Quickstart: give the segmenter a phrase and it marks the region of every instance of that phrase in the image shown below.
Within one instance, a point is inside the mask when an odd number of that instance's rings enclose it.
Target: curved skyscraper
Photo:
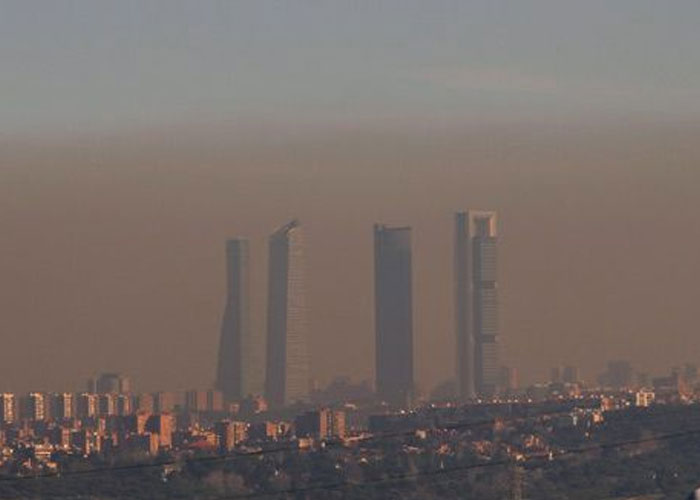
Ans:
[[[250,323],[249,243],[244,239],[233,239],[226,242],[227,296],[221,331],[218,359],[216,386],[221,391],[227,401],[241,400],[250,394],[260,394],[262,390],[262,366],[261,345],[253,335]]]
[[[378,397],[396,407],[404,408],[410,405],[413,396],[414,382],[413,349],[412,275],[411,227],[389,227],[382,225],[374,225],[374,266],[375,284],[376,386]]]
[[[294,220],[275,231],[269,238],[269,250],[267,324],[267,355],[265,389],[266,398],[272,406],[279,407],[307,399],[309,391],[309,359],[307,343],[307,325],[304,283],[304,255],[302,230],[298,221]]]
[[[470,210],[456,214],[455,223],[455,316],[457,359],[457,380],[460,398],[465,401],[477,397],[490,397],[497,393],[500,370],[498,347],[499,326],[498,320],[497,271],[497,212]]]

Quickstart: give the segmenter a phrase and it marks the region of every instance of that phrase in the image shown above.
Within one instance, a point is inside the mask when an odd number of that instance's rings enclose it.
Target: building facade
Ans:
[[[454,264],[456,344],[457,348],[456,375],[460,400],[464,401],[479,397],[491,397],[498,392],[500,368],[499,359],[499,332],[497,262],[497,219],[496,212],[472,210],[455,214],[455,260]]]
[[[15,395],[12,393],[0,393],[0,424],[12,424],[18,420],[18,414]]]
[[[374,226],[374,275],[375,297],[375,361],[376,389],[379,398],[394,406],[403,407],[410,405],[413,396],[414,382],[413,341],[412,273],[411,227],[389,227],[378,224]]]
[[[249,242],[244,239],[232,239],[226,243],[227,296],[221,330],[216,385],[223,394],[226,401],[239,401],[250,394],[259,394],[263,391],[262,347],[253,334],[250,321],[250,297]]]
[[[267,334],[265,396],[271,406],[278,407],[301,401],[307,401],[309,393],[309,359],[307,341],[307,325],[304,283],[304,251],[302,230],[298,221],[294,220],[277,230],[270,236],[269,244]]]

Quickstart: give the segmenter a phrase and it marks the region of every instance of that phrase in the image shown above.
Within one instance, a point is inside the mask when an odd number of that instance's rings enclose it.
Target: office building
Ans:
[[[248,424],[245,422],[225,420],[215,422],[215,431],[220,452],[224,453],[232,450],[239,444],[246,440],[248,432]]]
[[[153,413],[155,408],[155,399],[153,394],[147,393],[142,393],[137,396],[135,400],[135,405],[136,411],[139,411],[149,413]]]
[[[208,400],[207,391],[201,390],[190,390],[185,393],[185,407],[186,411],[191,412],[200,412],[207,411],[207,406]]]
[[[455,316],[457,361],[456,374],[460,399],[464,401],[479,397],[491,397],[497,393],[499,377],[499,360],[498,343],[499,329],[497,283],[497,218],[495,212],[472,210],[455,214],[455,279]]]
[[[261,394],[263,389],[263,367],[262,344],[257,336],[253,335],[250,322],[249,242],[244,239],[232,239],[227,242],[226,247],[227,295],[221,330],[219,347],[216,386],[223,394],[226,402],[239,401],[250,394]]]
[[[73,393],[59,393],[53,395],[53,400],[51,408],[52,417],[57,421],[70,419],[74,417],[74,397]]]
[[[155,413],[160,413],[173,411],[176,407],[175,394],[171,392],[167,392],[161,391],[153,394],[153,409]]]
[[[146,422],[146,431],[158,436],[158,444],[163,448],[170,448],[172,445],[172,435],[175,428],[175,418],[171,415],[166,413],[162,414],[151,415]]]
[[[414,385],[413,339],[411,227],[390,227],[378,224],[374,226],[374,277],[375,299],[375,361],[376,389],[379,398],[395,407],[405,407],[411,404]]]
[[[15,422],[18,418],[15,395],[11,393],[0,393],[0,424],[11,424]]]
[[[267,349],[265,395],[271,406],[278,407],[300,401],[307,401],[309,392],[309,359],[307,343],[307,325],[304,283],[304,254],[302,230],[298,221],[294,220],[272,233],[269,242],[267,337]]]
[[[31,392],[23,400],[23,418],[33,421],[43,421],[47,419],[48,415],[48,402],[45,394],[37,392]]]
[[[97,400],[98,415],[102,416],[109,416],[116,415],[117,406],[116,403],[116,394],[110,393],[103,394],[99,394]]]
[[[345,412],[341,410],[333,410],[325,408],[314,411],[310,411],[296,417],[295,422],[295,432],[297,437],[310,437],[324,439],[336,438],[343,439],[346,433],[346,427]]]
[[[91,418],[96,416],[98,412],[98,398],[96,394],[88,393],[83,393],[78,396],[76,403],[76,413],[79,418]]]

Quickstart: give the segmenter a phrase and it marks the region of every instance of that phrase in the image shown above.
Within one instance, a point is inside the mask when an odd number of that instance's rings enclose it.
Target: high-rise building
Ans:
[[[346,433],[346,425],[345,412],[341,410],[334,410],[327,408],[323,408],[315,411],[310,411],[296,417],[295,422],[296,433],[297,437],[312,437],[324,439],[334,438],[344,438]]]
[[[23,403],[23,418],[33,421],[44,421],[48,416],[48,407],[46,395],[38,392],[32,392],[25,397]]]
[[[224,402],[222,392],[218,390],[208,390],[207,393],[207,411],[214,412],[220,412],[224,410]]]
[[[155,406],[155,399],[153,394],[147,393],[142,393],[137,396],[135,400],[135,406],[137,411],[149,413],[153,413]]]
[[[175,394],[171,392],[167,392],[161,391],[153,394],[154,401],[153,404],[155,413],[160,413],[173,411],[176,406],[175,398]]]
[[[10,424],[15,422],[18,418],[15,395],[11,393],[0,393],[0,424]]]
[[[110,393],[107,393],[98,395],[97,404],[98,414],[104,416],[108,416],[115,415],[117,410],[116,401],[116,394]]]
[[[79,418],[91,418],[96,416],[98,412],[98,397],[96,394],[88,393],[83,393],[78,396],[76,403],[76,413]]]
[[[493,396],[498,390],[499,368],[498,337],[499,333],[497,283],[497,220],[495,211],[470,211],[456,213],[455,240],[455,316],[457,359],[457,379],[460,399],[465,400]]]
[[[225,420],[215,422],[215,431],[217,438],[220,452],[228,452],[232,450],[240,443],[246,440],[248,431],[248,424],[244,422]]]
[[[250,316],[249,242],[244,239],[232,239],[226,243],[227,297],[222,324],[219,348],[216,386],[223,394],[226,401],[239,401],[250,394],[261,394],[263,387],[263,374],[262,345],[251,329]]]
[[[125,416],[132,413],[133,400],[131,396],[127,394],[118,394],[115,398],[116,414],[121,416]]]
[[[201,390],[190,390],[185,393],[185,407],[186,411],[191,412],[200,412],[207,411],[207,391]]]
[[[414,386],[413,341],[411,227],[389,227],[378,224],[374,226],[374,275],[375,297],[375,353],[376,387],[378,397],[394,406],[403,407],[410,405],[412,399]]]
[[[59,421],[73,418],[74,414],[74,393],[59,393],[53,395],[53,400],[51,406],[51,413],[53,418]]]
[[[168,448],[172,447],[172,434],[175,426],[174,417],[164,412],[163,414],[151,415],[146,422],[146,430],[154,434],[158,434],[158,442],[161,447]]]
[[[309,359],[307,343],[307,326],[304,284],[304,255],[302,230],[298,221],[294,220],[277,230],[270,236],[269,243],[267,334],[267,353],[265,391],[266,398],[271,405],[277,407],[308,399],[309,389]]]

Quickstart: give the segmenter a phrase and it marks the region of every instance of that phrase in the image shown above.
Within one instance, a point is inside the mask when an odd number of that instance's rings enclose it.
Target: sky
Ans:
[[[99,369],[129,372],[139,389],[206,387],[213,379],[224,293],[224,242],[228,237],[249,236],[253,248],[254,326],[264,332],[265,237],[290,217],[300,217],[306,233],[313,375],[324,383],[336,375],[372,379],[373,356],[371,228],[374,221],[414,226],[417,383],[426,390],[452,375],[451,228],[453,212],[469,208],[497,209],[501,221],[500,280],[503,357],[528,382],[544,378],[552,364],[576,364],[590,380],[608,359],[627,358],[639,369],[655,372],[700,357],[694,299],[698,296],[700,115],[700,4],[694,1],[435,1],[85,1],[0,1],[0,326],[0,390],[73,389]]]

